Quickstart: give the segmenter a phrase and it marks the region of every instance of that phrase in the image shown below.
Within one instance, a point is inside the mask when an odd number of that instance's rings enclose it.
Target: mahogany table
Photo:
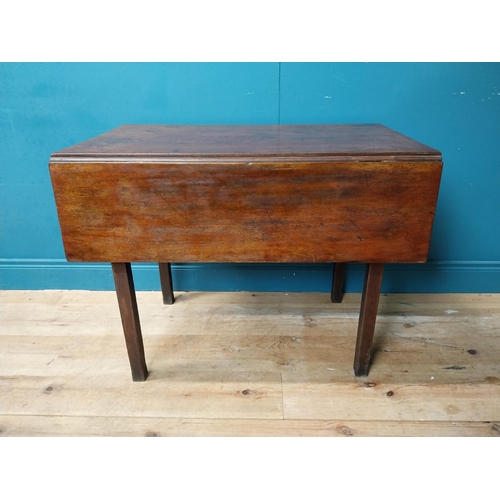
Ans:
[[[384,263],[426,262],[442,168],[441,153],[379,124],[364,125],[200,126],[125,125],[87,141],[52,154],[49,165],[67,261],[111,262],[133,380],[142,382],[148,376],[130,262],[158,262],[164,303],[171,305],[174,301],[170,262],[334,262],[335,266],[331,296],[332,303],[342,301],[345,262],[362,262],[367,264],[363,290],[354,361],[355,376],[367,376]]]

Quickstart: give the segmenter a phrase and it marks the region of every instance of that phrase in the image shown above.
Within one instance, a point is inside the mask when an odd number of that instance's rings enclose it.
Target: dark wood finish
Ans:
[[[333,270],[332,284],[331,295],[331,303],[341,303],[343,299],[344,290],[345,272],[345,263],[335,263]]]
[[[134,262],[421,262],[426,261],[442,165],[438,162],[236,163],[148,164],[114,163],[52,164],[51,171],[66,255],[69,261]]]
[[[164,303],[173,302],[170,262],[337,262],[331,295],[332,302],[342,301],[345,262],[369,262],[363,293],[354,370],[358,376],[367,375],[383,266],[387,262],[424,262],[427,257],[442,168],[440,152],[378,124],[367,125],[202,126],[126,125],[95,138],[53,154],[49,165],[66,256],[69,261],[106,262],[159,262]],[[121,313],[134,380],[144,380],[147,374],[130,264],[113,264]]]
[[[112,263],[112,268],[122,324],[132,373],[132,377],[134,381],[145,381],[148,375],[143,344],[141,329],[137,305],[134,285],[131,267],[131,263]]]
[[[367,376],[369,371],[369,366],[375,325],[383,273],[384,264],[367,264],[365,275],[361,304],[355,352],[354,367],[354,372],[356,376],[361,377]]]
[[[236,157],[242,158],[250,157],[252,161],[263,160],[273,161],[281,157],[301,159],[319,157],[335,158],[356,160],[370,158],[374,160],[393,159],[427,160],[440,159],[440,152],[379,124],[353,124],[349,125],[326,124],[320,125],[208,126],[146,125],[125,125],[87,141],[70,147],[53,154],[51,160],[71,158],[73,161],[116,157],[127,162],[139,157],[177,161],[215,158],[219,161]]]
[[[159,263],[158,265],[159,269],[161,289],[162,290],[163,304],[170,305],[174,303],[174,297],[172,280],[171,267],[171,263]]]

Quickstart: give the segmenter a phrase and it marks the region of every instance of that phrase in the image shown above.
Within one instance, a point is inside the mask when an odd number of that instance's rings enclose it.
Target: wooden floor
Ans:
[[[342,304],[330,304],[329,294],[267,293],[177,293],[174,306],[163,306],[160,292],[137,292],[149,373],[147,382],[132,382],[114,292],[62,291],[1,291],[0,296],[0,433],[4,436],[462,436],[500,436],[500,295],[382,295],[375,335],[372,367],[368,377],[355,379],[352,369],[360,294],[347,294]]]

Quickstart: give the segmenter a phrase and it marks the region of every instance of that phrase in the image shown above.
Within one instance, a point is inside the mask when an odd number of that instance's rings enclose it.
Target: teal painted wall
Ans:
[[[382,288],[388,292],[500,292],[500,63],[112,63],[4,63],[0,65],[0,288],[16,289],[65,288],[113,289],[110,265],[66,264],[47,165],[50,153],[127,123],[220,124],[356,123],[382,123],[443,152],[444,168],[428,264],[421,265],[388,265]],[[328,291],[331,269],[329,265],[185,265],[177,263],[173,270],[175,288],[186,290],[253,290]],[[154,264],[134,265],[137,289],[158,289],[159,282]],[[347,291],[360,291],[363,271],[361,264],[348,266]]]

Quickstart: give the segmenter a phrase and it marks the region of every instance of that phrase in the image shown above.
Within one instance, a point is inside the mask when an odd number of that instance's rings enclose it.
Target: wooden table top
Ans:
[[[125,125],[107,133],[53,154],[50,161],[50,170],[67,259],[72,261],[111,262],[424,262],[427,256],[442,167],[440,152],[381,125],[192,126],[152,125]]]
[[[416,141],[380,124],[326,124],[322,125],[259,125],[227,126],[211,125],[207,126],[183,125],[124,125],[94,138],[54,153],[51,157],[51,163],[89,162],[98,161],[164,161],[237,160],[251,159],[265,161],[283,159],[287,161],[313,160],[342,161],[441,161],[441,152]]]

